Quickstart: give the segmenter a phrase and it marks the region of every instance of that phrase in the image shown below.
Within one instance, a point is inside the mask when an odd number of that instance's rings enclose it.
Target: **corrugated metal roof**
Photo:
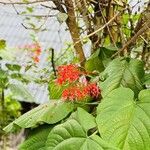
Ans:
[[[30,31],[26,29],[22,26],[24,16],[17,15],[14,9],[11,5],[0,5],[0,17],[1,15],[0,22],[0,38],[6,40],[9,47],[15,47],[27,44],[30,44],[32,41],[30,35]],[[42,32],[37,33],[37,36],[40,43],[42,43],[43,48],[50,48],[50,47],[54,48],[57,52],[64,48],[64,43],[67,41],[71,41],[70,32],[66,31],[66,27],[65,23],[64,23],[60,25],[56,17],[50,17],[52,18],[48,18],[44,26],[45,26],[47,30]],[[48,101],[48,96],[47,85],[40,86],[34,83],[31,83],[27,86],[29,87],[29,91],[31,91],[35,98],[37,103],[43,103],[47,101]],[[46,8],[39,6],[41,5],[37,5],[35,13],[38,14],[47,14],[48,9],[44,9]],[[38,66],[45,66],[46,54],[43,53],[41,57],[41,64]],[[20,63],[25,60],[27,56],[26,55],[25,53],[20,53],[22,54],[18,54],[19,60],[20,58]],[[18,11],[22,11],[25,9],[25,5],[17,5],[16,8]],[[52,10],[51,14],[56,14],[57,12]]]
[[[9,46],[14,46],[26,43],[30,43],[31,41],[30,35],[30,31],[26,29],[22,26],[23,20],[26,17],[19,15],[17,15],[14,9],[11,5],[0,5],[0,17],[1,15],[0,24],[0,38],[3,38],[7,40]],[[46,47],[52,47],[55,49],[60,50],[63,46],[64,43],[67,39],[69,42],[70,38],[71,40],[69,32],[66,32],[66,28],[65,24],[60,25],[56,17],[49,17],[46,22],[44,26],[45,26],[47,30],[42,32],[37,33],[38,38],[40,42],[44,43],[43,45]],[[47,15],[48,11],[48,10],[43,7],[39,7],[40,5],[36,8],[35,14],[38,15],[44,14]],[[16,6],[16,8],[19,12],[20,10],[22,11],[24,10],[24,6],[20,5],[22,6]],[[57,13],[56,11],[51,11],[51,15],[52,13],[53,15]]]

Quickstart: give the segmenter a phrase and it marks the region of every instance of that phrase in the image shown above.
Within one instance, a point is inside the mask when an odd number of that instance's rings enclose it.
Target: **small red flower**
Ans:
[[[33,57],[33,59],[35,63],[39,63],[40,59],[36,56],[37,57]]]
[[[61,85],[62,84],[66,82],[72,83],[73,82],[79,79],[81,73],[79,69],[78,70],[78,66],[71,64],[70,65],[66,65],[60,66],[58,68],[58,74],[57,83]]]
[[[39,48],[35,50],[35,55],[40,55],[41,53],[41,48]]]

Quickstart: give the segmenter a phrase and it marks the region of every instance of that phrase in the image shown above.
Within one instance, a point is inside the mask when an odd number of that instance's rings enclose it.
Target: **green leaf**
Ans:
[[[87,137],[86,133],[83,129],[82,127],[77,120],[73,119],[68,120],[68,121],[53,128],[48,136],[47,143],[46,141],[46,146],[47,150],[107,150],[118,150],[106,142],[102,140],[99,136],[95,135],[94,135]]]
[[[0,50],[5,49],[6,45],[6,41],[2,39],[0,41]]]
[[[97,50],[96,52],[92,54],[90,58],[86,61],[85,66],[85,68],[86,70],[91,72],[95,70],[101,72],[104,70],[104,66],[101,59],[99,57],[100,50]]]
[[[118,49],[115,47],[111,45],[103,47],[101,47],[99,49],[99,55],[101,59],[110,58]]]
[[[96,71],[102,72],[107,65],[111,60],[111,56],[118,50],[114,47],[112,46],[108,46],[106,47],[102,47],[96,50],[86,62],[85,65],[86,70],[91,71],[98,70]]]
[[[20,65],[14,64],[6,64],[6,66],[9,70],[14,71],[20,71],[21,67]]]
[[[10,75],[12,79],[22,80],[23,78],[22,74],[18,73],[13,73]]]
[[[30,13],[32,13],[34,11],[33,7],[26,7],[27,11]]]
[[[4,128],[4,131],[7,132],[13,131],[19,128],[28,128],[35,127],[39,124],[47,123],[50,124],[54,124],[60,121],[66,117],[73,109],[73,104],[69,103],[65,103],[61,101],[51,101],[51,102],[41,105],[40,105],[37,107],[26,113],[20,117]]]
[[[0,57],[4,60],[9,61],[13,61],[11,62],[15,61],[15,56],[16,58],[15,54],[14,49],[10,48],[8,48],[4,50],[2,49],[0,52]]]
[[[144,84],[150,86],[150,73],[146,73],[148,74],[145,74],[144,79]]]
[[[0,88],[6,88],[7,85],[9,80],[8,81],[8,76],[9,76],[8,72],[3,70],[0,68]]]
[[[114,90],[102,100],[102,103],[100,103],[97,109],[97,117],[96,119],[98,126],[99,131],[102,138],[110,143],[112,143],[119,147],[120,149],[125,150],[149,150],[150,146],[150,94],[150,90],[144,90],[139,93],[139,98],[135,102],[134,98],[134,94],[132,90],[127,88],[119,88]]]
[[[48,125],[43,125],[30,131],[29,134],[28,138],[19,146],[19,150],[46,150],[45,145],[47,138],[52,128],[52,126]]]
[[[99,50],[99,58],[102,60],[104,67],[107,67],[108,63],[111,61],[111,57],[118,49],[117,48],[110,45],[110,46],[101,47]]]
[[[95,120],[95,118],[90,114],[88,112],[81,108],[78,108],[77,111],[77,117],[80,123],[84,129],[85,131],[89,131],[88,130],[93,128],[97,126]]]
[[[9,84],[8,86],[12,93],[15,100],[16,99],[21,101],[30,102],[35,102],[35,99],[34,98],[26,87],[22,84],[18,83],[19,84]]]
[[[65,13],[59,12],[57,15],[57,21],[58,19],[59,23],[62,23],[66,21],[68,17],[69,16]]]
[[[123,0],[114,0],[114,2],[118,5],[123,7],[124,5],[124,4]]]
[[[129,23],[130,15],[128,13],[124,13],[122,16],[122,20],[124,25],[127,25],[128,21]]]
[[[100,86],[102,90],[102,96],[104,97],[108,94],[113,90],[119,87],[126,87],[130,88],[135,92],[136,96],[138,95],[139,91],[143,89],[143,87],[141,79],[143,78],[144,74],[144,67],[142,62],[138,60],[132,59],[131,60],[125,59],[116,59],[111,62],[102,74],[106,78],[104,82],[100,83]]]

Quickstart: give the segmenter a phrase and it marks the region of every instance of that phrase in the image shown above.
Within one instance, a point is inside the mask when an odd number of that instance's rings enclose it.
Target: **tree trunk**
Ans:
[[[72,37],[74,44],[74,46],[77,56],[79,59],[81,66],[84,66],[86,58],[85,57],[84,52],[82,47],[82,43],[78,41],[80,41],[80,34],[78,26],[76,20],[75,12],[73,2],[72,0],[65,0],[66,7],[68,16],[67,23],[68,27]]]

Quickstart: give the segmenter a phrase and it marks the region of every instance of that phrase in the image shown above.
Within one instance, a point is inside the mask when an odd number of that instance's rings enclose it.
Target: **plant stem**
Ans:
[[[1,98],[2,110],[3,111],[5,107],[5,102],[4,104],[5,98],[4,89],[2,87],[2,94]]]
[[[88,103],[78,102],[74,102],[77,104],[90,105],[98,105],[100,103],[98,102]]]
[[[51,51],[52,51],[51,61],[54,74],[55,77],[57,77],[55,66],[54,55],[54,49],[52,47]]]

